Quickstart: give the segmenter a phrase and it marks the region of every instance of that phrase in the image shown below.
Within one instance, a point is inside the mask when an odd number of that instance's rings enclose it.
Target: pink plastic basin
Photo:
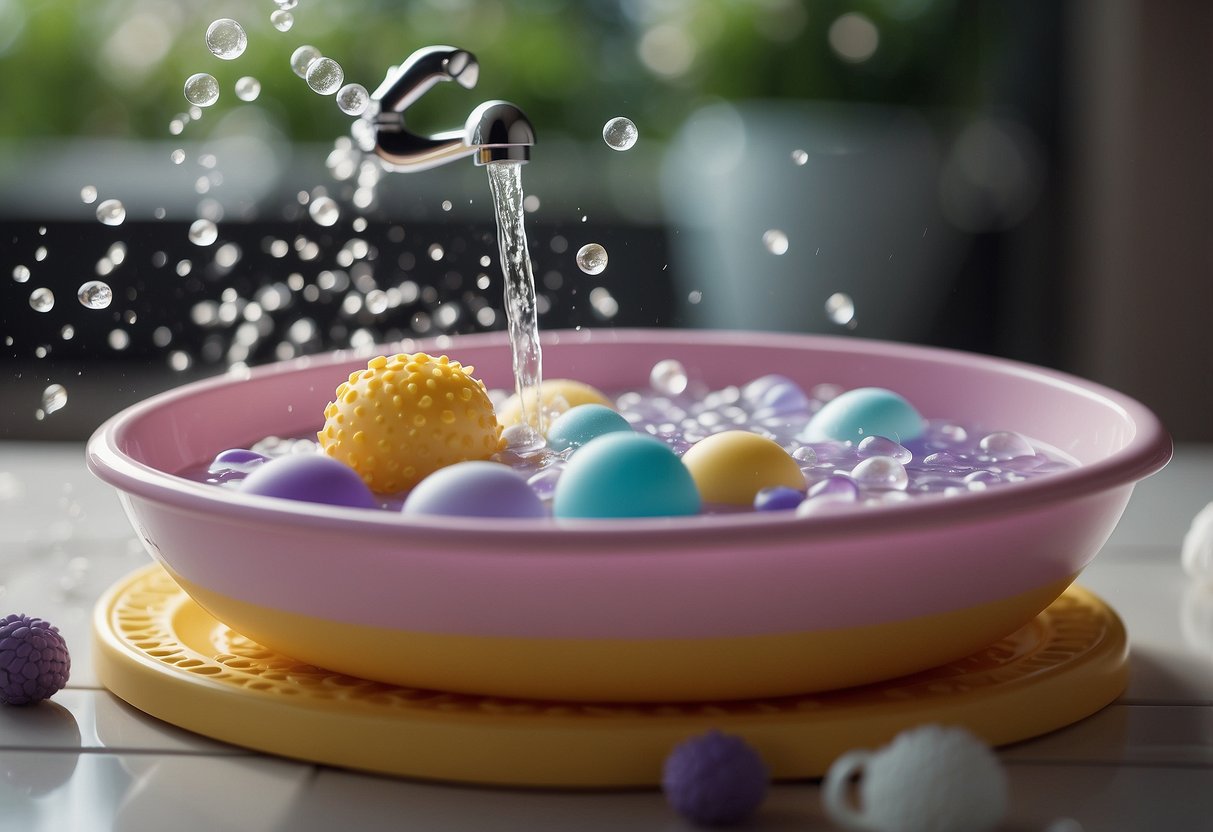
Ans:
[[[708,700],[792,694],[877,681],[963,657],[1024,625],[1055,599],[1098,552],[1119,519],[1136,481],[1160,469],[1171,455],[1171,441],[1153,414],[1134,400],[1093,383],[1036,367],[964,353],[853,339],[734,332],[605,330],[548,333],[544,339],[544,376],[579,379],[607,391],[642,386],[654,361],[673,357],[714,389],[778,372],[809,388],[817,383],[888,387],[904,395],[925,415],[1021,432],[1065,452],[1081,464],[1072,470],[963,496],[921,499],[801,519],[786,513],[601,521],[418,518],[247,495],[190,481],[176,473],[268,435],[305,435],[319,427],[336,385],[369,357],[343,352],[262,367],[243,379],[226,377],[190,384],[135,405],[104,423],[88,444],[88,466],[118,490],[131,522],[148,549],[202,606],[233,629],[301,661],[395,684],[496,695],[585,700]],[[426,350],[471,364],[489,387],[512,387],[510,352],[503,333],[394,345],[385,352]]]

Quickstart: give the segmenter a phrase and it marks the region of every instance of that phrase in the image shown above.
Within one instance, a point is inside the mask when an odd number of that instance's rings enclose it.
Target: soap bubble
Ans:
[[[355,83],[344,85],[338,92],[336,99],[339,108],[348,115],[355,116],[361,115],[366,109],[369,103],[369,96],[367,90],[362,85]]]
[[[596,243],[590,243],[580,248],[576,255],[576,263],[585,274],[596,275],[602,273],[606,268],[608,261],[608,255],[604,247]]]
[[[335,93],[340,87],[344,79],[344,72],[340,65],[332,58],[320,57],[310,63],[307,69],[305,77],[309,87],[314,91],[323,95],[329,95]]]
[[[294,50],[290,58],[290,65],[295,74],[302,78],[307,78],[308,70],[312,63],[321,58],[321,53],[316,47],[309,45],[303,45]]]
[[[763,245],[773,254],[778,255],[782,255],[788,251],[789,243],[787,236],[783,231],[776,229],[772,229],[765,232],[762,237]]]
[[[80,193],[81,201],[85,204],[91,204],[95,202],[98,196],[98,192],[96,187],[92,185],[87,185],[82,187]]]
[[[828,318],[834,323],[840,325],[848,325],[853,321],[855,314],[855,306],[852,298],[847,294],[839,292],[831,295],[825,302],[825,311]]]
[[[308,207],[309,215],[319,225],[328,227],[334,225],[340,217],[340,210],[338,204],[328,196],[322,196],[313,200]]]
[[[279,8],[270,14],[270,21],[274,28],[281,32],[287,32],[293,27],[294,21],[293,13],[282,8]]]
[[[104,309],[110,305],[113,295],[111,287],[107,283],[97,280],[93,280],[84,283],[79,287],[77,295],[78,299],[82,305],[90,309]]]
[[[635,125],[630,119],[623,117],[611,118],[604,126],[602,133],[604,141],[608,146],[617,151],[626,151],[635,145],[638,139],[638,131]]]
[[[45,388],[42,394],[42,409],[44,414],[48,415],[61,409],[67,404],[67,392],[65,386],[58,384],[51,384]]]
[[[96,210],[96,215],[99,221],[106,225],[113,226],[117,226],[122,224],[126,217],[126,211],[124,206],[119,200],[113,199],[107,199],[99,204]]]
[[[214,222],[207,219],[198,219],[192,223],[189,229],[188,234],[190,241],[196,245],[205,247],[214,243],[218,237],[218,230]]]
[[[259,96],[261,89],[261,85],[258,79],[251,76],[243,76],[236,81],[235,86],[235,92],[237,97],[241,100],[247,102],[255,101]]]
[[[211,53],[224,60],[232,60],[242,55],[247,46],[247,37],[245,31],[237,21],[229,18],[222,18],[214,21],[210,24],[206,32],[206,44]]]
[[[684,392],[688,386],[689,380],[684,366],[678,361],[674,359],[665,359],[656,363],[653,367],[650,374],[650,384],[655,391],[663,395],[678,395]]]
[[[211,75],[204,73],[198,73],[189,77],[185,83],[184,92],[186,99],[192,103],[201,107],[211,106],[218,100],[220,91],[218,81]]]
[[[55,300],[53,293],[49,288],[41,287],[34,290],[29,297],[29,305],[36,311],[44,313],[49,311],[53,308]]]
[[[802,166],[806,164],[809,158],[809,154],[803,149],[797,149],[791,152],[791,158],[794,164],[798,166]]]

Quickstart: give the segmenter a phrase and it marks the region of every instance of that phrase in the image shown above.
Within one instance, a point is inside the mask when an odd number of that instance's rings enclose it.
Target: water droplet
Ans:
[[[183,372],[188,369],[192,364],[192,359],[188,353],[180,350],[177,350],[170,353],[168,360],[169,365],[171,369],[177,372]]]
[[[1035,452],[1030,443],[1020,434],[1008,431],[1001,431],[992,433],[982,438],[979,444],[980,449],[987,455],[995,460],[1005,460],[1023,456],[1034,456]]]
[[[602,246],[596,243],[590,243],[580,248],[576,255],[576,263],[582,271],[591,275],[597,275],[604,271],[608,262],[608,254]]]
[[[321,57],[321,53],[316,47],[309,45],[303,45],[294,50],[290,58],[290,65],[295,74],[302,78],[306,78],[310,65]]]
[[[294,17],[292,13],[283,8],[279,8],[270,14],[270,21],[274,28],[281,32],[287,32],[293,27],[294,21]]]
[[[341,86],[344,79],[344,73],[342,67],[332,58],[320,57],[310,63],[307,69],[305,77],[309,87],[314,91],[323,95],[329,95],[335,93]]]
[[[449,200],[445,200],[441,203],[441,207],[444,212],[448,212],[452,210],[454,204]]]
[[[352,83],[344,86],[338,91],[336,98],[339,109],[348,115],[359,116],[365,111],[369,103],[369,96],[367,90],[360,84]]]
[[[792,151],[791,158],[794,164],[798,166],[802,166],[806,164],[809,158],[809,154],[803,149],[797,149]]]
[[[18,265],[14,267],[12,274],[14,281],[18,283],[24,283],[28,281],[31,275],[30,269],[24,265]]]
[[[428,247],[428,253],[431,259],[436,262],[442,260],[445,254],[444,248],[436,243]]]
[[[98,196],[98,192],[96,187],[91,185],[82,186],[80,193],[81,201],[85,204],[91,204],[95,202]]]
[[[254,101],[258,98],[261,91],[261,83],[255,77],[249,76],[243,76],[237,80],[234,87],[236,96],[241,100],[246,102],[250,102]]]
[[[783,231],[776,229],[772,229],[765,232],[762,237],[762,242],[768,251],[776,255],[783,255],[788,251],[789,243],[787,236]]]
[[[61,409],[67,404],[67,392],[65,386],[58,384],[51,384],[45,388],[42,394],[42,409],[45,414],[48,415]]]
[[[859,444],[857,448],[858,455],[862,458],[881,456],[891,458],[904,465],[910,462],[913,458],[912,452],[894,440],[881,436],[872,435],[864,438]]]
[[[589,295],[590,304],[596,314],[605,320],[609,320],[615,317],[619,310],[619,304],[610,293],[608,290],[602,287],[597,287],[592,289]]]
[[[614,117],[604,125],[602,133],[604,141],[608,146],[617,151],[627,151],[636,144],[638,137],[638,131],[634,123],[626,117]]]
[[[35,251],[34,257],[36,262],[41,262],[45,260],[47,256],[48,252],[47,248],[44,246],[39,246]]]
[[[523,200],[523,208],[526,213],[535,213],[539,208],[541,203],[539,197],[533,194],[527,194]]]
[[[176,165],[181,165],[185,160],[185,153],[183,149],[177,148],[172,151],[170,155],[171,162]]]
[[[849,325],[855,317],[855,308],[853,300],[848,294],[839,292],[831,295],[826,301],[824,306],[827,317],[834,323],[840,325]]]
[[[228,18],[222,18],[213,21],[209,26],[206,32],[206,44],[211,53],[224,60],[232,60],[242,55],[247,46],[247,36],[242,26],[235,20]]]
[[[331,197],[321,196],[311,201],[308,207],[309,215],[319,225],[327,227],[333,226],[338,220],[340,216],[340,209],[338,205]]]
[[[188,236],[191,242],[199,246],[209,246],[217,240],[218,234],[218,230],[214,222],[207,219],[198,219],[191,224],[188,232]]]
[[[908,484],[908,475],[903,465],[892,457],[874,456],[863,460],[854,467],[851,472],[852,479],[860,486],[866,488],[904,490]]]
[[[124,350],[129,346],[130,340],[129,334],[125,331],[120,329],[113,329],[109,334],[107,340],[109,345],[113,350],[118,351]]]
[[[688,386],[689,380],[684,366],[678,361],[674,359],[664,359],[655,364],[650,373],[650,384],[655,391],[663,395],[678,395],[684,392]]]
[[[55,300],[53,293],[49,288],[41,287],[34,290],[29,297],[29,305],[36,311],[44,313],[49,311],[53,308]]]
[[[291,10],[297,7],[297,0],[274,0],[275,4],[281,9],[286,10]]]
[[[111,287],[106,283],[95,279],[84,283],[79,287],[77,296],[81,304],[90,309],[104,309],[110,305],[113,295]]]
[[[126,211],[124,206],[119,200],[113,199],[107,199],[99,204],[96,210],[96,215],[99,221],[106,225],[113,226],[117,226],[122,224],[126,217]]]
[[[70,340],[74,337],[75,331],[72,325],[68,324],[63,326],[61,330],[61,337],[65,340]]]
[[[192,103],[201,107],[211,106],[218,100],[220,91],[218,81],[211,75],[204,73],[198,73],[189,77],[185,83],[184,92],[186,99]]]

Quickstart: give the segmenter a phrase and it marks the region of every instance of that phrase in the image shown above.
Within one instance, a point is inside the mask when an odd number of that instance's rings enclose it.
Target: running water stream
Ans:
[[[534,279],[524,224],[523,194],[520,162],[490,162],[486,165],[495,208],[501,266],[505,284],[504,302],[511,348],[516,390],[520,402],[521,424],[532,429],[511,444],[523,447],[542,443],[545,416],[540,391],[542,372]]]

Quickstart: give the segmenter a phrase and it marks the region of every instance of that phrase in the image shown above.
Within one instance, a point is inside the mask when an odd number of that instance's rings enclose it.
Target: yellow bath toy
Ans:
[[[386,494],[407,489],[437,469],[462,461],[486,459],[499,449],[501,429],[483,383],[469,375],[474,370],[449,359],[418,353],[376,357],[369,361],[366,370],[353,372],[336,390],[335,400],[325,408],[326,423],[317,436],[323,452],[353,467],[372,490]]]
[[[703,499],[708,502],[732,504],[747,506],[752,505],[756,494],[762,489],[777,486],[784,486],[800,490],[805,490],[805,479],[796,461],[776,442],[756,434],[738,430],[731,430],[713,435],[699,441],[683,454],[682,461],[690,471]]]

